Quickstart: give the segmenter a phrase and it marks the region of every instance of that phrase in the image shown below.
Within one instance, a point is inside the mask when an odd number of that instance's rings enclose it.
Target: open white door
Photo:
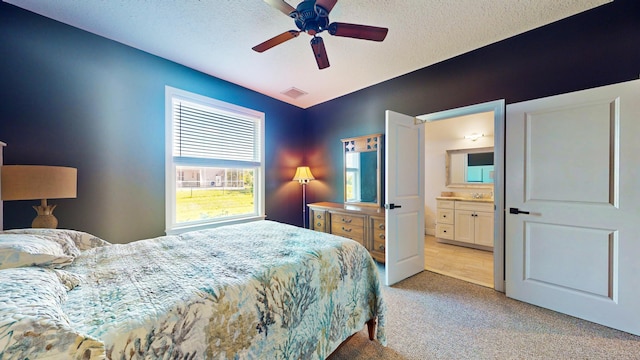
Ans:
[[[640,140],[640,80],[515,104],[507,106],[506,131],[506,228],[506,292],[507,296],[634,334],[640,335],[640,260]]]
[[[385,114],[386,118],[385,129],[385,200],[386,228],[385,232],[386,242],[385,284],[389,286],[424,270],[424,127],[421,121],[413,117],[386,110]]]

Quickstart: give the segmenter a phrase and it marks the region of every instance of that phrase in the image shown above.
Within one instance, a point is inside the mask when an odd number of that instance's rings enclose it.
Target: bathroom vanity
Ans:
[[[445,197],[437,197],[436,234],[437,240],[441,242],[471,247],[486,250],[492,250],[494,245],[494,206],[493,199],[481,198]]]

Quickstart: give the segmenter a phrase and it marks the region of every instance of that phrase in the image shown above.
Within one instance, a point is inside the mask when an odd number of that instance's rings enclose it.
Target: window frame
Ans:
[[[265,114],[261,112],[168,86],[165,86],[165,216],[165,231],[167,235],[183,233],[183,232],[232,224],[261,220],[265,219],[265,141],[265,130],[264,126]],[[180,99],[228,113],[236,114],[242,117],[255,118],[259,133],[259,160],[258,165],[254,162],[219,160],[205,160],[201,161],[191,158],[186,161],[176,161],[173,155],[174,138],[173,125],[173,99]],[[245,215],[195,221],[184,223],[176,223],[176,176],[177,166],[192,166],[234,168],[254,168],[254,213]]]

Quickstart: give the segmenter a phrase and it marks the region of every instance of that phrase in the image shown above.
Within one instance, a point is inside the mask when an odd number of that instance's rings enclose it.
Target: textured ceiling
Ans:
[[[261,0],[203,0],[199,1],[85,0],[4,0],[9,3],[42,15],[173,61],[297,106],[306,108],[407,73],[609,2],[609,0],[340,0],[330,14],[330,21],[364,24],[389,28],[388,37],[382,42],[377,42],[331,36],[326,31],[322,33],[331,67],[318,71],[309,42],[311,37],[305,34],[262,53],[253,52],[252,47],[287,30],[297,29],[291,19]],[[308,93],[295,99],[282,94],[293,87]],[[299,0],[288,0],[295,7]]]

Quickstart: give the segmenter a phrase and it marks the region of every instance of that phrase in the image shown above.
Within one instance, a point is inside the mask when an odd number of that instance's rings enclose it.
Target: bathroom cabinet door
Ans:
[[[481,212],[469,210],[455,210],[455,223],[454,240],[462,242],[485,246],[493,247],[494,243],[494,227],[493,223],[494,219],[493,213],[487,212]]]
[[[455,210],[455,219],[454,240],[459,242],[474,243],[475,223],[474,211],[468,210]]]
[[[474,224],[474,243],[479,245],[494,247],[494,217],[493,213],[485,212],[477,212],[475,217]]]

